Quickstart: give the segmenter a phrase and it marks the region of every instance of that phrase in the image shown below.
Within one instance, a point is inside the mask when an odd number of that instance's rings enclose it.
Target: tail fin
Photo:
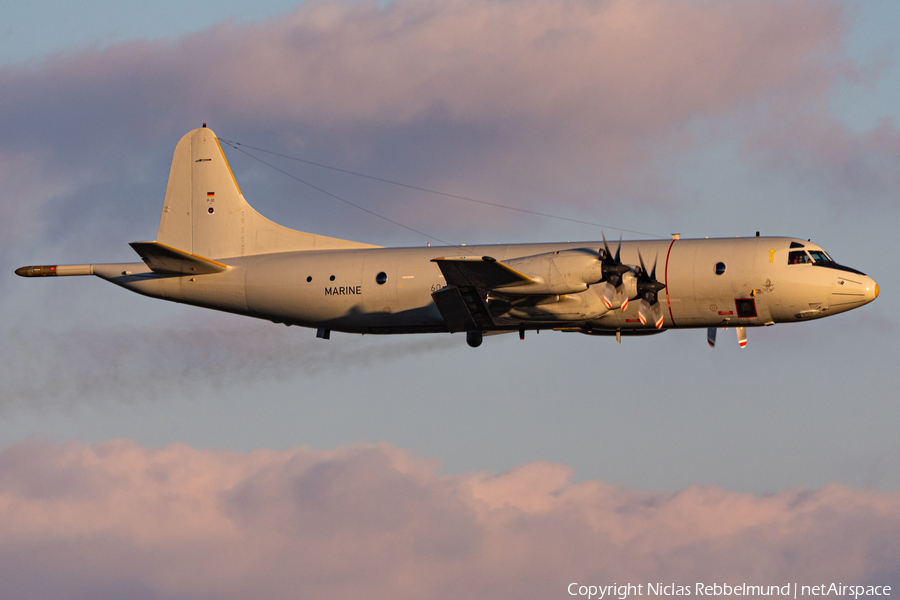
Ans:
[[[175,149],[157,236],[158,242],[193,254],[209,258],[224,258],[289,251],[373,247],[371,245],[301,232],[283,227],[267,219],[254,210],[245,200],[232,173],[215,134],[204,126],[184,135]]]

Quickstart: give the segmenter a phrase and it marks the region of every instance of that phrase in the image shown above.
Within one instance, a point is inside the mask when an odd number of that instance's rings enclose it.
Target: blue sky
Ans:
[[[574,466],[579,478],[600,478],[648,488],[676,489],[700,481],[739,490],[772,491],[796,484],[816,486],[835,480],[896,490],[900,482],[884,464],[896,465],[898,449],[888,435],[862,436],[867,427],[885,427],[894,411],[889,330],[894,322],[884,299],[859,311],[822,322],[750,332],[750,350],[739,354],[728,342],[711,354],[700,332],[681,331],[617,346],[607,340],[552,333],[526,342],[498,337],[474,352],[452,337],[376,339],[337,335],[328,351],[351,356],[347,373],[339,365],[307,371],[283,357],[272,381],[249,376],[240,362],[259,363],[255,347],[232,358],[230,383],[223,388],[203,373],[190,376],[186,396],[177,375],[154,391],[99,383],[81,393],[35,384],[29,393],[56,397],[14,401],[2,430],[6,443],[34,435],[55,439],[101,440],[124,435],[158,446],[176,440],[218,448],[289,447],[299,443],[327,448],[356,441],[389,441],[441,459],[445,470],[501,470],[538,457]],[[700,140],[674,160],[652,156],[621,186],[559,179],[561,200],[550,183],[523,200],[520,183],[501,170],[475,170],[460,152],[501,152],[488,125],[421,120],[369,133],[362,143],[395,145],[419,134],[415,151],[393,158],[369,151],[352,152],[340,138],[333,142],[290,116],[301,136],[326,140],[327,147],[294,147],[295,155],[439,189],[661,235],[677,231],[689,237],[767,234],[811,237],[842,261],[872,273],[889,299],[896,268],[882,245],[895,207],[891,197],[829,181],[820,164],[783,169],[748,144],[737,115],[696,113],[686,133]],[[80,339],[66,328],[88,335],[150,336],[164,346],[181,343],[156,333],[157,328],[244,331],[271,338],[276,348],[303,356],[324,350],[306,330],[274,331],[271,326],[126,295],[95,280],[26,281],[6,278],[7,327],[24,337],[23,323],[40,316],[41,331],[56,330],[48,339]],[[46,222],[40,235],[20,242],[8,253],[22,263],[131,260],[126,241],[153,237],[172,146],[182,131],[198,124],[188,121],[151,133],[152,152],[142,138],[125,143],[134,152],[124,197],[109,198],[110,186],[94,182],[76,192],[78,215],[65,199],[51,198],[37,212]],[[235,4],[139,7],[123,11],[99,2],[70,15],[20,7],[15,31],[41,31],[21,47],[10,42],[3,54],[9,68],[42,71],[41,57],[58,53],[72,62],[138,38],[174,40],[233,18],[237,30],[260,18],[274,24],[288,7],[275,3],[243,8]],[[839,68],[847,61],[861,76],[834,77],[831,87],[803,102],[827,103],[832,124],[862,138],[894,116],[897,73],[885,2],[842,7],[840,50],[828,59]],[[440,238],[461,242],[597,239],[599,229],[441,200],[286,163],[289,168],[353,199],[375,200],[374,208],[403,221],[405,202],[417,207],[407,222]],[[321,197],[311,197],[300,185],[231,150],[228,155],[248,200],[266,215],[287,226],[387,245],[418,245],[428,241]],[[255,127],[242,116],[210,123],[221,137],[281,150],[288,128],[273,135],[274,122]],[[51,355],[64,371],[98,369],[92,358]],[[824,371],[875,372],[868,377],[840,383],[821,380]],[[826,427],[821,436],[801,433],[818,420]],[[82,212],[92,201],[106,206],[99,215]],[[429,143],[455,136],[448,151]],[[861,434],[851,440],[838,433],[850,426]],[[428,157],[452,163],[445,173]],[[73,117],[80,115],[76,101],[64,109]],[[797,453],[799,462],[783,462],[778,456]],[[680,455],[681,467],[673,470],[666,462]],[[27,344],[42,347],[40,338],[29,334]],[[724,455],[708,448],[731,445]],[[68,173],[82,169],[80,156]]]
[[[774,2],[515,3],[443,0],[384,4],[260,2],[28,4],[6,10],[0,53],[0,179],[5,217],[0,225],[3,355],[0,377],[0,448],[30,440],[95,444],[122,437],[150,450],[176,443],[217,452],[304,448],[340,452],[356,443],[385,444],[420,460],[437,460],[439,474],[500,473],[539,460],[572,468],[572,479],[668,493],[710,484],[731,492],[765,495],[838,484],[885,494],[900,490],[900,460],[897,352],[895,225],[898,221],[900,75],[896,2]],[[223,138],[423,187],[593,222],[664,236],[788,235],[810,239],[880,283],[881,297],[871,305],[834,318],[749,331],[749,348],[740,351],[730,330],[711,351],[702,331],[671,331],[653,338],[615,340],[560,333],[491,337],[475,351],[458,335],[394,337],[335,335],[325,343],[312,332],[143,298],[95,279],[24,280],[11,274],[18,265],[135,261],[127,242],[154,237],[172,152],[179,137],[205,121]],[[500,211],[281,162],[278,166],[407,225],[455,243],[597,240],[600,228]],[[423,246],[428,240],[330,200],[226,147],[226,154],[247,200],[267,217],[290,228],[383,245]]]
[[[0,64],[14,64],[40,59],[51,53],[66,52],[96,46],[106,46],[119,42],[136,39],[176,38],[230,19],[244,22],[262,20],[282,14],[296,6],[296,2],[278,1],[254,3],[227,1],[162,2],[152,3],[99,1],[86,1],[68,4],[41,2],[8,5],[5,9],[5,24],[0,50]]]

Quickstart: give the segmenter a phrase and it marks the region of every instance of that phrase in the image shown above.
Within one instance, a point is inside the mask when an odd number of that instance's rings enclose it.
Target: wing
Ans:
[[[485,256],[473,257],[463,256],[461,257],[447,257],[434,259],[431,261],[437,263],[448,284],[460,287],[474,287],[489,290],[525,285],[533,282],[532,278],[491,257]]]
[[[435,303],[451,332],[456,332],[488,329],[494,327],[508,327],[519,323],[515,320],[492,316],[488,308],[488,293],[497,289],[508,290],[534,283],[532,278],[491,257],[485,256],[464,256],[432,259],[440,269],[448,285],[444,288],[432,294]]]

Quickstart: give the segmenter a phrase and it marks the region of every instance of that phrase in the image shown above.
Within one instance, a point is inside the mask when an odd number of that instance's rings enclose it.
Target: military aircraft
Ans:
[[[593,335],[640,336],[678,328],[706,328],[711,347],[718,328],[736,327],[740,347],[746,346],[746,328],[821,318],[862,306],[878,297],[878,285],[862,272],[836,263],[820,246],[801,239],[777,237],[703,239],[619,240],[614,252],[605,238],[594,242],[514,244],[493,246],[386,248],[288,229],[264,218],[245,201],[214,132],[205,125],[184,135],[175,148],[156,240],[130,243],[143,262],[21,267],[15,273],[25,277],[94,275],[138,294],[317,330],[317,338],[329,339],[331,331],[364,334],[465,332],[468,345],[478,347],[485,336],[498,333],[555,330]]]

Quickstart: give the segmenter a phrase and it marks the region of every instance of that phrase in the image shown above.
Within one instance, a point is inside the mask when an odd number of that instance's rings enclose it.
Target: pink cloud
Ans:
[[[318,452],[307,448],[242,453],[199,450],[180,445],[151,450],[125,439],[95,445],[24,442],[0,452],[0,575],[9,596],[35,599],[72,597],[287,598],[447,598],[565,598],[568,583],[675,582],[693,586],[697,581],[760,584],[817,584],[827,582],[897,584],[900,553],[900,494],[830,485],[815,491],[793,489],[765,497],[725,491],[715,486],[695,486],[673,493],[647,492],[595,481],[573,484],[567,467],[537,461],[502,474],[435,475],[436,464],[387,445],[359,445]]]
[[[3,198],[0,202],[5,217],[0,220],[0,238],[8,242],[19,242],[42,231],[41,215],[45,205],[66,196],[83,183],[77,172],[61,173],[53,169],[46,159],[30,153],[0,150],[0,186],[4,191]]]
[[[373,5],[314,4],[280,21],[242,28],[227,26],[182,40],[177,54],[199,57],[195,74],[197,103],[220,107],[227,113],[263,115],[275,121],[316,123],[317,128],[340,135],[358,128],[395,129],[443,119],[453,161],[477,179],[477,189],[494,189],[499,184],[522,196],[541,188],[556,196],[591,182],[590,199],[597,199],[596,185],[618,194],[637,183],[663,196],[654,168],[674,162],[674,156],[705,142],[685,133],[690,120],[728,117],[765,97],[801,105],[827,91],[836,76],[831,64],[844,28],[838,5],[819,2],[698,3],[693,1],[533,2],[511,4],[474,0],[398,2],[383,10]],[[452,128],[471,128],[484,138],[482,147],[454,147]],[[459,184],[456,171],[439,184]]]
[[[366,162],[386,162],[395,171],[414,166],[418,183],[534,205],[552,197],[575,207],[593,206],[596,202],[638,197],[661,202],[672,193],[660,172],[676,165],[679,156],[709,141],[687,126],[697,120],[727,121],[763,100],[801,109],[820,97],[848,67],[837,67],[845,20],[840,3],[805,0],[742,2],[696,2],[692,0],[528,1],[512,3],[478,0],[397,1],[389,4],[326,2],[306,4],[286,16],[257,24],[225,23],[178,40],[137,41],[71,54],[60,54],[35,67],[0,70],[0,120],[10,142],[37,143],[30,135],[41,124],[53,125],[65,144],[92,138],[111,155],[137,138],[155,140],[209,120],[225,138],[246,131],[277,137],[296,153],[339,149]],[[74,150],[61,160],[94,160]],[[751,130],[774,127],[757,121],[746,126]]]

